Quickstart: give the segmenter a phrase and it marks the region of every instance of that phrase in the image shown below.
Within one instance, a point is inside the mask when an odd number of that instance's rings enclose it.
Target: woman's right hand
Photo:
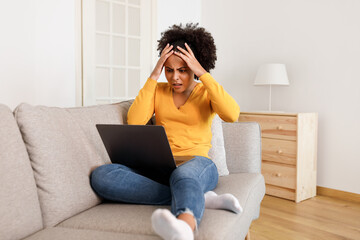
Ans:
[[[173,47],[173,45],[169,45],[169,43],[168,43],[163,50],[159,59],[153,71],[150,76],[151,79],[158,80],[158,77],[159,79],[161,73],[164,66],[164,64],[168,57],[172,55],[174,52],[175,51],[171,50]]]

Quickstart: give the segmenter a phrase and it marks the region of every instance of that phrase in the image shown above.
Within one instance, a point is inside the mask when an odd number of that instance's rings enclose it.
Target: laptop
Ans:
[[[168,186],[170,176],[173,170],[177,168],[176,162],[180,165],[192,158],[192,156],[178,157],[175,162],[164,127],[157,125],[142,125],[96,124],[97,129],[103,142],[112,163],[119,163],[133,169],[136,173],[140,174],[160,183]]]

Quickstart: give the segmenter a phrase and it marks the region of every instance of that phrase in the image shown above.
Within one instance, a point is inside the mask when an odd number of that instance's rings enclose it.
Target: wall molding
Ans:
[[[75,106],[78,107],[84,106],[83,101],[83,74],[82,61],[83,63],[82,56],[82,40],[83,36],[82,27],[82,0],[76,0],[74,1],[75,5],[75,25],[74,29],[75,33],[75,83],[75,91],[76,97]]]
[[[330,197],[353,202],[360,203],[360,194],[359,194],[337,190],[334,189],[317,186],[317,195]]]

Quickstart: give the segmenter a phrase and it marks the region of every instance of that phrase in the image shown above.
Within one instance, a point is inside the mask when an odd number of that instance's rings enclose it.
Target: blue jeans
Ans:
[[[182,213],[192,213],[196,219],[197,225],[199,225],[203,215],[205,207],[204,193],[214,189],[218,182],[218,172],[215,164],[208,158],[200,156],[194,156],[194,158],[176,168],[172,173],[169,180],[170,186],[164,185],[136,173],[132,169],[120,164],[109,164],[103,165],[95,169],[91,174],[91,186],[98,195],[106,199],[113,201],[139,204],[160,205],[171,205],[171,212],[176,216]]]

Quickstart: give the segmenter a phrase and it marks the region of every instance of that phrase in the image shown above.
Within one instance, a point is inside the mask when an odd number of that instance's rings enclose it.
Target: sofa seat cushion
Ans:
[[[24,103],[19,105],[14,111],[18,125],[20,129],[29,154],[36,181],[43,219],[44,227],[51,227],[68,218],[74,215],[101,203],[101,199],[94,193],[90,185],[89,177],[92,170],[106,163],[110,163],[110,160],[95,125],[99,123],[108,124],[123,124],[126,119],[126,113],[131,104],[131,101],[114,104],[73,108],[64,108],[40,106],[34,106]]]
[[[33,173],[25,145],[23,141],[12,112],[7,106],[0,104],[0,181],[0,239],[4,240],[9,239],[20,239],[33,233],[43,228],[40,206],[37,194],[37,190]]]
[[[219,239],[233,240],[244,239],[250,227],[251,222],[257,218],[258,218],[260,209],[260,204],[265,194],[265,184],[264,177],[259,173],[233,173],[219,181],[219,184],[215,190],[217,194],[231,193],[238,198],[241,205],[244,211],[240,214],[236,215],[229,211],[213,210],[206,209],[201,225],[206,227],[198,239],[205,240],[210,239],[214,240]]]
[[[60,228],[62,227],[51,227],[53,228],[48,228],[38,232],[23,240],[62,240],[66,239],[67,240],[100,240],[98,239],[115,240],[160,240],[162,239],[156,236],[142,235],[136,235],[123,233],[109,232],[100,231],[84,229]]]
[[[214,191],[219,194],[226,193],[232,193],[238,198],[240,203],[244,208],[244,212],[240,214],[235,214],[229,211],[206,209],[196,239],[242,239],[237,236],[245,236],[252,220],[257,217],[260,203],[265,193],[265,183],[262,175],[255,173],[238,173],[220,177],[218,186]],[[58,227],[64,227],[82,229],[92,229],[100,231],[120,232],[132,234],[155,235],[151,227],[151,215],[156,208],[165,208],[170,209],[170,206],[156,206],[110,203],[104,203],[83,212],[59,224]]]

